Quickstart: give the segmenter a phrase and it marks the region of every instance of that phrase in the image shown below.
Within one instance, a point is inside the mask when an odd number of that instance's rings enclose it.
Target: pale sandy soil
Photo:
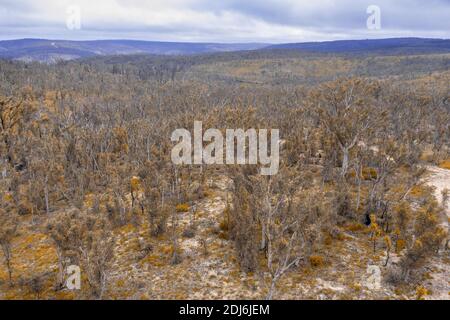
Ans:
[[[448,250],[447,252],[442,252],[440,256],[433,259],[433,262],[429,268],[429,276],[431,279],[426,280],[428,284],[432,289],[432,294],[427,298],[432,299],[441,299],[450,300],[450,258]],[[437,167],[438,166],[428,166],[427,168],[429,175],[426,180],[427,185],[434,187],[434,193],[437,200],[442,206],[442,192],[445,188],[450,190],[450,170]],[[443,226],[448,229],[450,214],[450,201],[445,208],[446,217],[443,217]]]
[[[437,167],[438,166],[428,166],[427,169],[430,174],[427,178],[427,184],[435,188],[434,193],[435,191],[435,196],[440,203],[442,203],[442,191],[447,188],[450,192],[450,170]],[[446,207],[446,212],[448,217],[450,217],[450,200]]]

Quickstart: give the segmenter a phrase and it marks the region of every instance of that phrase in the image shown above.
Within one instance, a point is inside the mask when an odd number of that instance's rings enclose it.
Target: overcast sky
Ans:
[[[450,0],[0,0],[0,39],[35,38],[67,39],[71,40],[92,39],[132,39],[172,41],[225,42],[263,42],[272,43],[314,41],[341,39],[355,39],[416,36],[421,37],[450,38]],[[367,28],[367,20],[370,15],[366,12],[369,5],[379,6],[381,13],[381,29],[375,30]],[[76,28],[76,11],[69,11],[75,7],[80,9],[81,29]]]

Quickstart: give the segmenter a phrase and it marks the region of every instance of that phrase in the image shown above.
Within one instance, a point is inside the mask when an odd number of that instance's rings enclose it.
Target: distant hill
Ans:
[[[446,39],[407,38],[392,38],[388,39],[362,40],[349,40],[318,42],[294,43],[271,45],[264,49],[285,49],[306,51],[328,53],[369,53],[374,52],[384,54],[413,54],[436,53],[450,53],[450,40]]]
[[[237,44],[204,43],[163,42],[127,40],[66,41],[62,40],[28,39],[0,41],[0,58],[27,61],[37,61],[50,63],[62,60],[70,60],[98,56],[142,54],[171,55],[185,55],[256,50],[283,50],[326,53],[340,53],[359,54],[370,53],[394,55],[403,54],[450,53],[450,40],[415,38],[394,38],[390,39],[364,40],[351,40],[320,42],[294,43],[271,45],[257,43]]]
[[[225,44],[203,43],[162,42],[127,40],[107,40],[85,41],[50,40],[40,39],[22,39],[16,40],[0,41],[0,58],[29,61],[54,62],[60,60],[70,60],[81,58],[103,55],[155,54],[164,55],[186,55],[204,53],[237,51],[258,49],[267,46],[266,44],[249,43],[247,44]]]

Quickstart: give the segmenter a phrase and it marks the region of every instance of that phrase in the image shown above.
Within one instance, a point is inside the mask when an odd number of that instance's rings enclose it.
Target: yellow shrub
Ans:
[[[448,159],[440,163],[440,165],[439,165],[441,168],[450,170],[450,159]]]
[[[127,234],[130,233],[135,232],[137,231],[135,226],[133,224],[129,223],[130,224],[127,224],[123,226],[119,229],[119,232],[123,234]]]
[[[390,250],[392,246],[392,243],[390,237],[386,235],[384,238],[384,241],[386,246],[388,250]]]
[[[362,288],[361,284],[357,283],[354,283],[351,285],[350,286],[354,291],[359,292],[360,292]]]
[[[416,292],[416,296],[418,300],[424,300],[424,297],[429,294],[429,291],[424,287],[423,286],[419,286],[418,288],[417,286]]]
[[[3,201],[8,203],[12,203],[14,199],[11,193],[5,193],[3,197]]]
[[[149,264],[155,267],[162,267],[166,265],[166,263],[156,254],[152,254],[154,255],[149,255],[140,261],[142,265],[146,264]]]
[[[396,242],[396,249],[397,253],[401,252],[406,246],[406,241],[402,239],[398,239]]]
[[[218,236],[219,238],[220,239],[225,240],[229,240],[229,237],[227,233],[225,232],[220,232]]]
[[[375,168],[368,167],[364,167],[366,168],[363,168],[361,174],[361,178],[364,180],[368,180],[377,179],[377,172]],[[355,178],[357,174],[355,170],[353,170],[349,172],[349,176],[353,178]]]
[[[131,192],[135,192],[138,191],[140,185],[140,181],[139,177],[133,176],[130,181],[131,191]]]
[[[425,192],[424,188],[421,186],[415,186],[411,189],[410,194],[411,196],[418,197],[424,196]]]
[[[206,198],[211,197],[213,196],[213,192],[208,190],[206,190],[203,192],[203,196]]]
[[[220,225],[219,226],[222,231],[228,231],[229,229],[229,225],[227,220],[225,219],[223,219],[220,223]]]
[[[373,180],[377,179],[377,173],[376,169],[368,167],[369,168],[363,168],[362,172],[362,176],[364,180]]]
[[[116,286],[117,288],[121,288],[125,286],[126,284],[124,280],[122,279],[120,279],[116,281]]]
[[[352,223],[350,224],[345,228],[349,231],[355,232],[360,231],[365,229],[365,226],[363,224],[359,223]]]
[[[394,293],[399,296],[403,294],[403,289],[399,287],[398,287],[394,289]]]
[[[165,245],[160,248],[160,250],[161,252],[167,255],[169,255],[173,254],[174,249],[172,245]]]
[[[324,258],[321,256],[317,255],[313,255],[309,257],[309,261],[311,265],[311,266],[316,267],[320,267],[324,265]]]
[[[176,207],[176,211],[179,212],[188,212],[189,210],[189,205],[187,204],[178,204]]]
[[[324,244],[328,246],[331,245],[332,245],[333,240],[331,236],[330,235],[326,235],[324,240]]]

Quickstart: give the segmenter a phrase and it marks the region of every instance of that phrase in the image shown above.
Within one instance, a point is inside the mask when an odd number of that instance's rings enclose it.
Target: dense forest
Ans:
[[[166,57],[146,55],[97,57],[47,64],[0,60],[0,246],[0,299],[325,299],[401,299],[448,298],[450,267],[448,240],[450,185],[450,54],[390,55],[310,53],[291,50],[265,50]],[[174,165],[171,161],[171,133],[178,128],[193,130],[194,121],[202,121],[204,129],[251,128],[275,128],[280,130],[280,162],[278,175],[260,176],[258,165]],[[80,266],[81,290],[67,288],[68,266]],[[371,265],[379,269],[380,286],[367,285]]]

